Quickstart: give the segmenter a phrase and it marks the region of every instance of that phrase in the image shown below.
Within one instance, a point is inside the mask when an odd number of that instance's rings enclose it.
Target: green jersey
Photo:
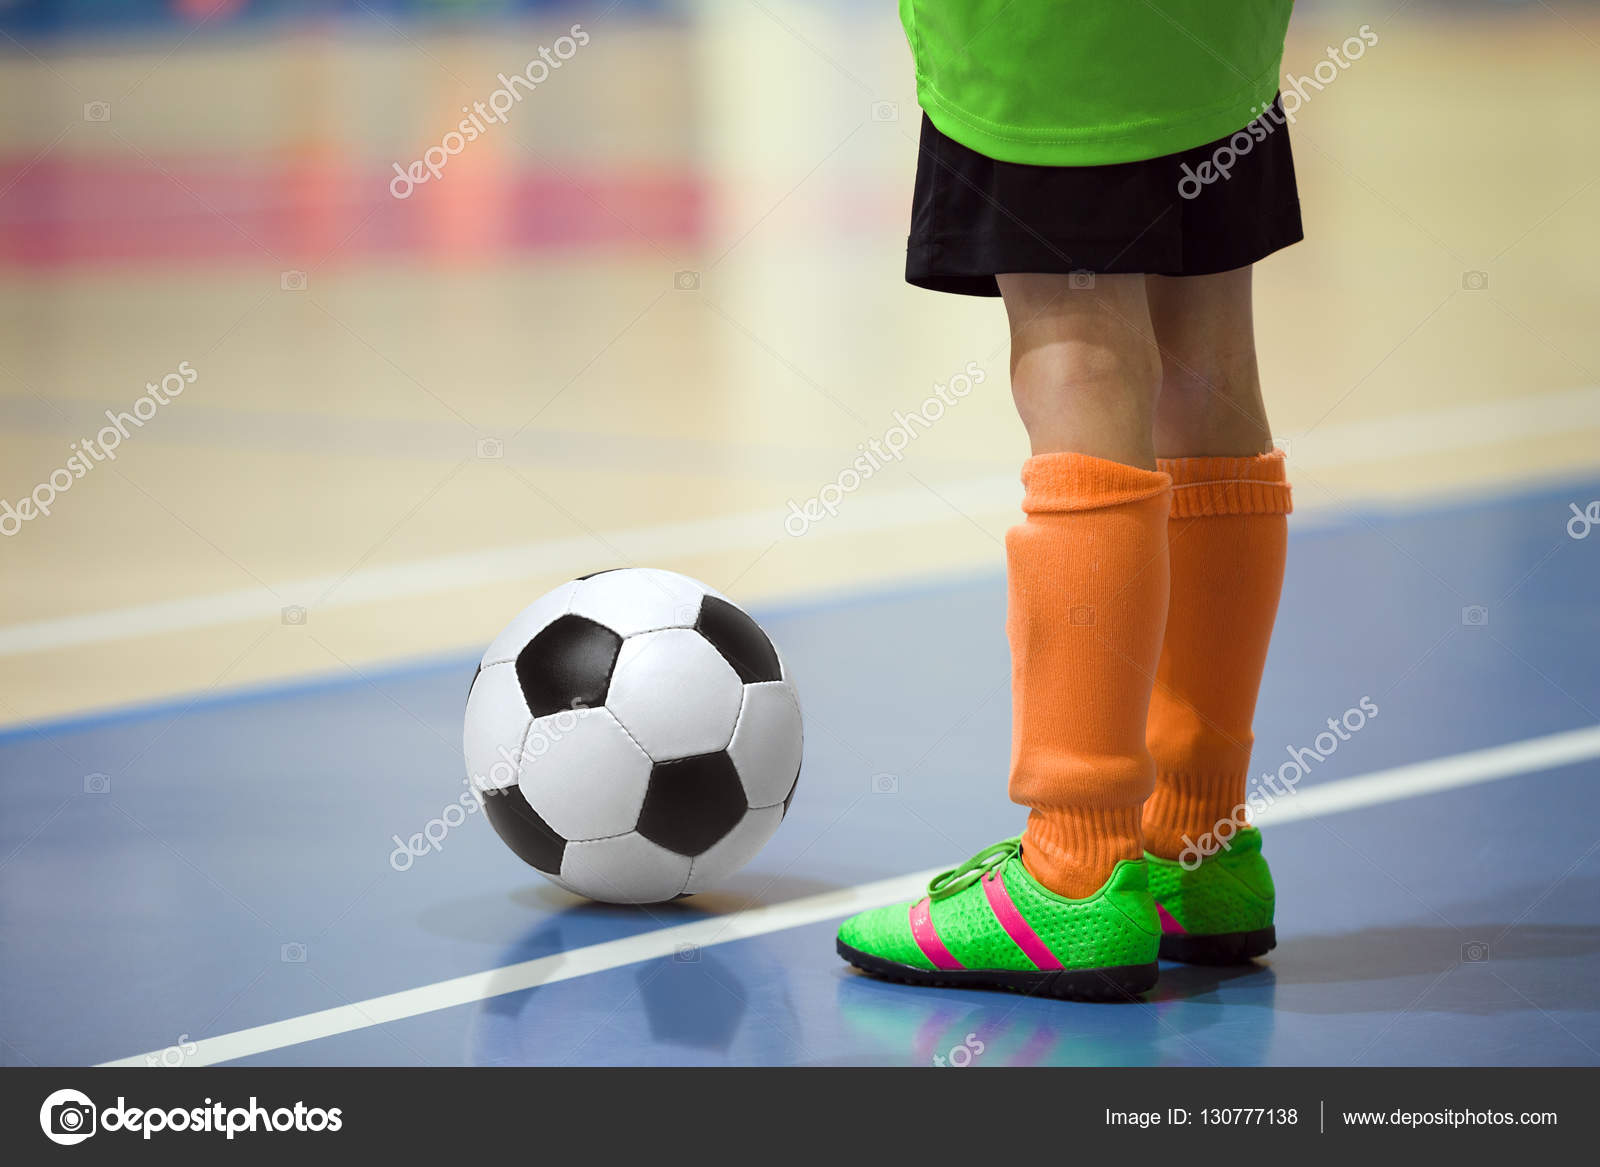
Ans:
[[[1241,129],[1274,99],[1292,0],[899,0],[900,16],[914,56],[919,103],[944,135],[1000,161],[1057,166],[1092,166],[1152,158],[1201,145]]]

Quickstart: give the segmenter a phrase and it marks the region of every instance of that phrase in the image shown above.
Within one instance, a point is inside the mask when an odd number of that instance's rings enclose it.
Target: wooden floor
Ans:
[[[14,504],[181,361],[196,380],[17,533],[0,541],[0,724],[443,653],[484,642],[534,595],[570,576],[629,561],[675,567],[751,602],[998,569],[1025,444],[1008,402],[1004,323],[997,303],[920,293],[899,280],[917,125],[908,58],[891,10],[855,18],[784,3],[735,7],[696,27],[598,22],[589,45],[410,200],[390,200],[384,185],[498,83],[567,26],[455,37],[352,27],[332,36],[62,46],[37,59],[8,50],[0,85],[0,218],[0,496]],[[1274,425],[1290,448],[1299,520],[1428,496],[1450,498],[1590,475],[1600,460],[1600,353],[1594,277],[1600,208],[1600,100],[1591,81],[1600,20],[1537,11],[1518,18],[1440,24],[1409,13],[1377,27],[1378,44],[1302,107],[1293,134],[1308,240],[1261,266],[1257,325]],[[800,538],[785,530],[790,509],[838,481],[859,450],[972,363],[985,382]],[[1284,67],[1303,74],[1355,28],[1297,22]]]

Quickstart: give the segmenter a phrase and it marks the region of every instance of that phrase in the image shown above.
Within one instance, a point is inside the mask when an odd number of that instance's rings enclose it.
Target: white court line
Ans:
[[[817,923],[919,896],[938,868],[609,941],[202,1040],[185,1065],[215,1064],[670,955],[685,945],[707,947]],[[1281,800],[1263,816],[1278,825],[1564,766],[1600,756],[1600,726],[1593,726],[1399,767],[1321,785]],[[140,1067],[160,1050],[107,1062],[103,1066]]]
[[[619,551],[632,563],[649,563],[745,548],[760,548],[784,538],[784,511],[772,509],[724,516],[666,523],[447,555],[358,570],[344,575],[317,576],[213,594],[0,626],[0,657],[268,618],[276,620],[283,606],[295,604],[326,610],[457,591],[462,588],[540,578],[569,578],[595,569],[598,559],[610,563]],[[1020,480],[989,477],[939,486],[948,503],[918,485],[851,500],[838,516],[820,522],[804,538],[850,535],[950,520],[950,503],[968,511],[991,512],[1020,507]]]
[[[926,871],[608,941],[227,1034],[199,1042],[196,1053],[186,1057],[184,1065],[210,1065],[468,1003],[674,954],[685,945],[707,947],[837,918],[917,895],[942,868]],[[125,1067],[146,1066],[148,1054],[141,1054],[101,1064]]]
[[[328,575],[282,581],[269,585],[0,626],[0,657],[262,619],[277,620],[283,606],[295,604],[331,609],[459,591],[463,586],[571,576],[594,570],[598,556],[610,561],[618,548],[631,563],[650,563],[767,546],[784,535],[785,510],[771,509],[603,532],[604,542],[587,534],[364,568],[344,576]],[[1456,451],[1595,428],[1600,415],[1600,386],[1583,388],[1319,427],[1306,436],[1289,435],[1291,464],[1309,472],[1424,453]],[[834,538],[950,521],[953,506],[967,514],[1019,513],[1022,488],[1015,473],[934,484],[938,494],[913,484],[850,497],[835,515],[812,526],[805,539]]]
[[[1459,754],[1310,787],[1265,809],[1255,821],[1278,825],[1523,774],[1549,770],[1600,756],[1600,726],[1593,726]]]

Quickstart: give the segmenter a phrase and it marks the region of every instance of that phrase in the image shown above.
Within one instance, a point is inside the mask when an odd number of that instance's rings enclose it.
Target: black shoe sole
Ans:
[[[1158,963],[1075,970],[1008,971],[1002,970],[927,970],[870,955],[838,941],[836,945],[838,954],[855,967],[876,977],[912,985],[1007,991],[1069,1000],[1102,1002],[1134,1000],[1155,986],[1158,975]]]
[[[1275,928],[1270,926],[1260,930],[1212,935],[1162,934],[1159,950],[1159,959],[1202,965],[1229,965],[1246,963],[1272,950],[1276,945]]]

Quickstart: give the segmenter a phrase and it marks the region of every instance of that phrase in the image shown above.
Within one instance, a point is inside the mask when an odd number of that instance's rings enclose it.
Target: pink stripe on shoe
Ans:
[[[938,969],[948,971],[964,968],[948,950],[938,936],[931,919],[930,899],[925,897],[910,907],[910,924],[914,940],[928,960]]]
[[[1058,969],[1062,967],[1061,962],[1043,942],[1016,907],[1005,885],[1003,869],[990,877],[985,877],[981,882],[992,911],[998,921],[1010,937],[1038,969]]]
[[[1162,905],[1156,904],[1163,934],[1186,934],[1186,930]]]

